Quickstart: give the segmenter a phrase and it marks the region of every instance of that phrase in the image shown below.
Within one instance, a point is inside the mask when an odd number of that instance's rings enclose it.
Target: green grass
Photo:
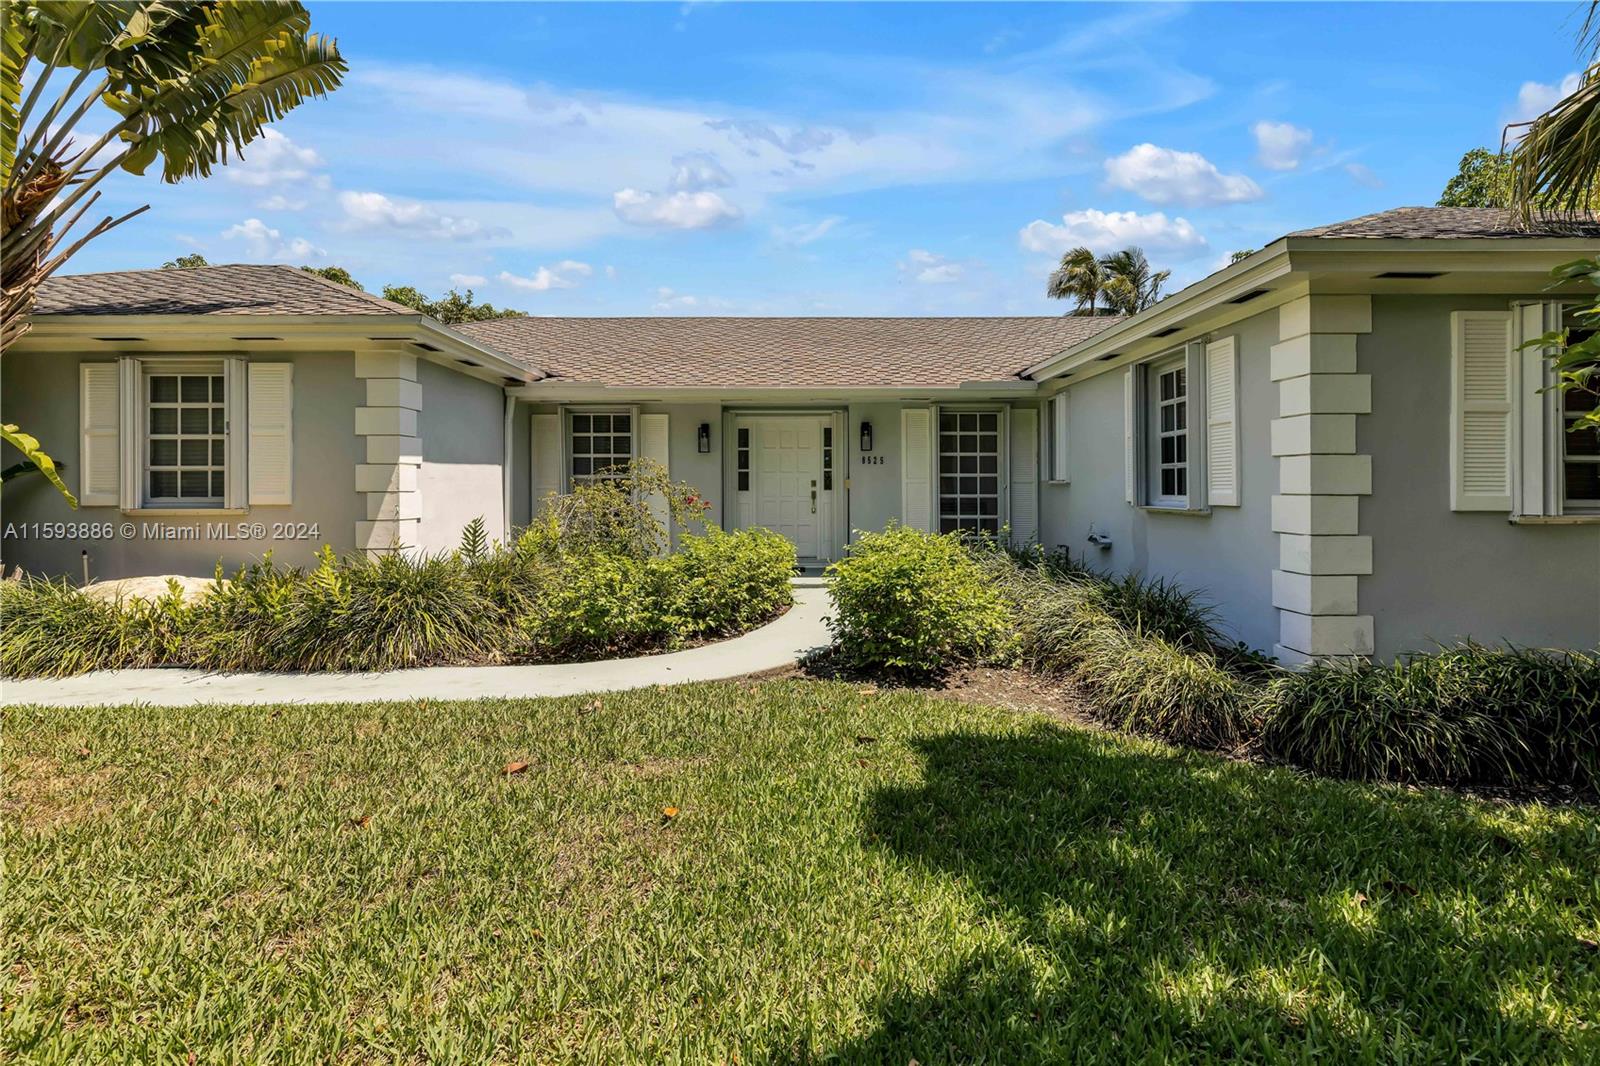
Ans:
[[[996,710],[827,682],[699,686],[596,698],[461,704],[5,712],[5,889],[0,907],[0,1057],[9,1061],[442,1061],[943,1062],[1306,1061],[1596,1062],[1600,1041],[1600,813],[1302,777]]]

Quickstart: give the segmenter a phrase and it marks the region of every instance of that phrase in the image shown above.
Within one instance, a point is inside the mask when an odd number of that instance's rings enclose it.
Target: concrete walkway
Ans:
[[[173,706],[207,703],[262,704],[539,697],[624,690],[651,686],[723,679],[783,667],[832,641],[823,619],[829,603],[821,579],[795,580],[795,606],[774,622],[738,637],[678,652],[589,663],[459,667],[430,667],[378,673],[252,673],[218,674],[178,669],[145,669],[94,672],[63,679],[35,679],[0,682],[5,705],[87,706],[142,704]]]

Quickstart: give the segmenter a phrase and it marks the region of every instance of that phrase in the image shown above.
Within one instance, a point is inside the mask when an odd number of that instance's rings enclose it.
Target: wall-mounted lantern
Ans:
[[[711,452],[711,428],[709,423],[704,422],[699,425],[697,435],[697,452],[704,454]]]
[[[867,421],[863,421],[860,425],[860,451],[864,453],[870,453],[873,449],[873,432],[871,423]]]

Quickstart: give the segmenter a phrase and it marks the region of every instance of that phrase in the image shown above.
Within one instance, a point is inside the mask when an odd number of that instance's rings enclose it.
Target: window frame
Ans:
[[[1572,438],[1568,423],[1582,417],[1583,411],[1568,413],[1566,401],[1573,393],[1567,392],[1558,395],[1552,405],[1552,425],[1548,428],[1554,435],[1552,450],[1553,476],[1558,480],[1554,498],[1558,501],[1563,515],[1600,516],[1600,494],[1590,498],[1572,498],[1568,492],[1568,469],[1570,465],[1600,465],[1600,452],[1575,456],[1569,453],[1568,446]],[[1562,325],[1571,330],[1581,327],[1573,321],[1572,309],[1588,305],[1581,302],[1559,302]],[[1585,332],[1600,331],[1595,327],[1583,327]]]
[[[1189,361],[1184,351],[1150,363],[1145,366],[1147,385],[1145,403],[1144,450],[1147,457],[1147,506],[1166,510],[1188,510],[1193,495],[1194,405]],[[1162,379],[1171,373],[1181,375],[1183,393],[1168,399],[1161,395]],[[1169,437],[1181,443],[1174,445],[1175,452],[1181,448],[1183,458],[1169,462],[1162,458],[1162,441]],[[1181,476],[1183,490],[1180,494],[1162,492],[1163,473],[1174,471],[1174,482]],[[1181,413],[1182,427],[1176,425],[1180,416],[1174,415],[1175,428],[1168,430],[1162,427],[1162,412],[1169,407]]]
[[[248,466],[246,451],[248,432],[248,406],[245,380],[248,362],[245,358],[224,353],[150,357],[124,356],[120,361],[122,510],[130,513],[179,514],[246,513]],[[223,378],[222,434],[205,433],[207,440],[221,440],[224,459],[221,468],[224,493],[219,497],[159,497],[151,495],[150,379],[163,376]],[[207,471],[217,470],[215,463],[207,463]],[[181,394],[177,409],[182,409]]]
[[[568,406],[562,408],[562,475],[566,491],[570,492],[576,485],[593,483],[597,480],[617,480],[626,476],[626,471],[607,475],[588,474],[578,475],[573,469],[577,454],[575,448],[575,419],[581,417],[624,415],[629,418],[629,450],[627,461],[629,467],[639,457],[640,440],[639,409],[635,406],[621,405]],[[605,455],[614,461],[619,453],[609,450]],[[597,435],[592,429],[583,431],[590,439]],[[614,430],[601,435],[612,438],[619,435]],[[595,453],[591,451],[584,458],[591,458]]]

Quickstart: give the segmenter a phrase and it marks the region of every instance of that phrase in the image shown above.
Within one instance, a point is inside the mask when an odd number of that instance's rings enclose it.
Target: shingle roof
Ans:
[[[291,266],[236,264],[182,269],[159,269],[50,277],[40,287],[35,315],[130,315],[153,314],[238,315],[417,315],[415,310],[348,287]]]
[[[954,387],[966,382],[1016,378],[1024,368],[1116,324],[1118,317],[1030,317],[843,318],[833,317],[749,318],[567,318],[525,317],[466,324],[454,328],[506,355],[557,378],[619,386],[656,387],[687,386],[778,388],[879,387]]]
[[[1431,207],[1402,207],[1290,233],[1289,238],[1313,237],[1318,238],[1506,239],[1552,237],[1573,237],[1600,240],[1600,221],[1592,217],[1536,218],[1524,229],[1507,210],[1496,208]]]

